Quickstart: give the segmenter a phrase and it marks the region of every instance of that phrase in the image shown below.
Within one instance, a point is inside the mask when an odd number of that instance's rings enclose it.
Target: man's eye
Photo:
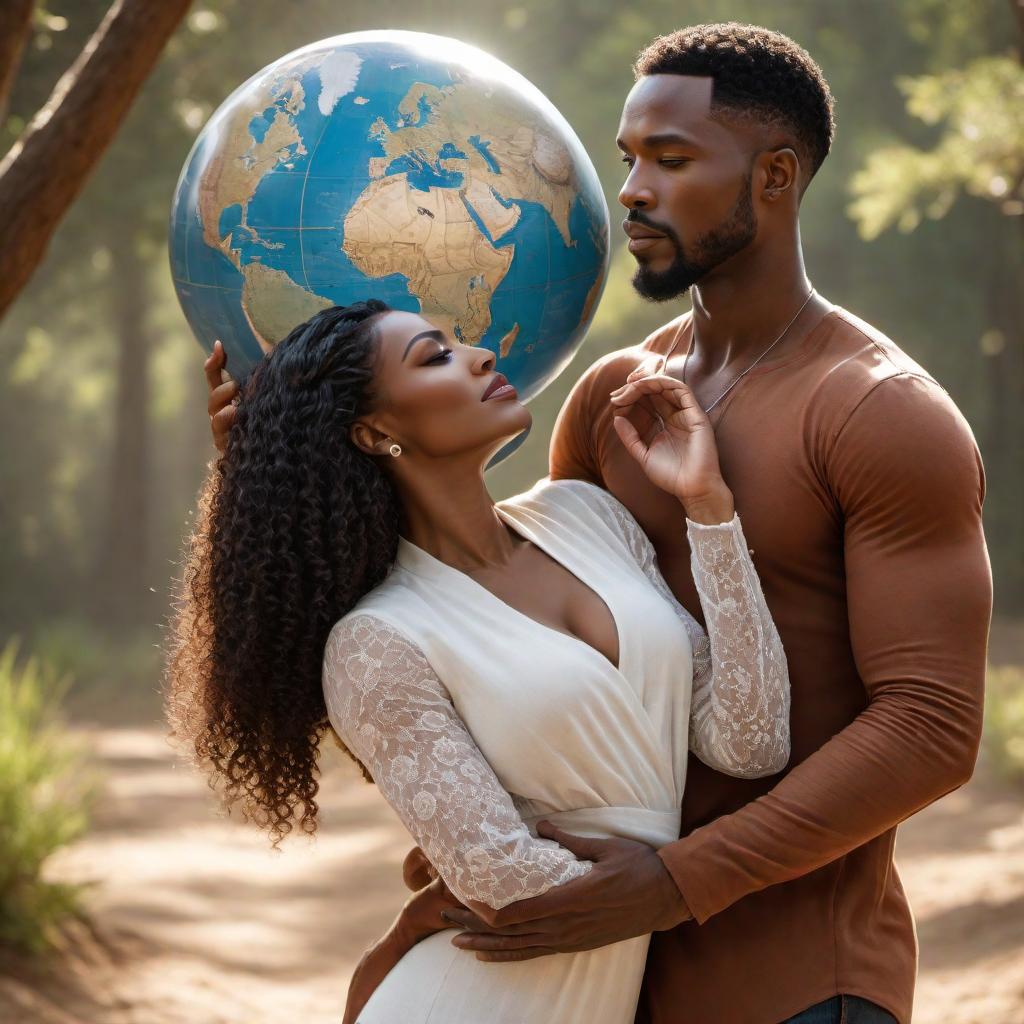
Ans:
[[[689,161],[685,158],[664,158],[659,162],[664,166],[674,167],[681,166]]]
[[[425,365],[428,365],[442,361],[444,362],[448,362],[452,354],[452,350],[447,348],[427,360]]]

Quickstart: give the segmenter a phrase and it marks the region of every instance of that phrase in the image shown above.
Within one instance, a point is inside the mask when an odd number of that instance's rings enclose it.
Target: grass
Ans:
[[[0,943],[26,952],[41,952],[53,943],[60,920],[80,912],[82,886],[48,881],[44,877],[45,864],[52,854],[81,836],[88,827],[89,811],[97,790],[97,777],[90,772],[83,747],[72,739],[59,718],[60,703],[70,684],[70,677],[58,674],[50,663],[35,656],[17,661],[18,641],[11,638],[0,653]]]

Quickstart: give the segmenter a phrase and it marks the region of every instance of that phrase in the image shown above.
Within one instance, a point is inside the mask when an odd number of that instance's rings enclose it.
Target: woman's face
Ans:
[[[487,349],[458,343],[417,314],[393,310],[380,316],[375,324],[379,341],[373,379],[377,398],[373,413],[364,419],[402,446],[404,453],[437,458],[477,452],[486,461],[513,437],[529,427],[533,419],[513,388],[495,368],[495,355]]]

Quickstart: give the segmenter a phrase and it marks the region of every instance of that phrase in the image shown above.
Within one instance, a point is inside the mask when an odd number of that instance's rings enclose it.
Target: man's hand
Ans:
[[[554,840],[581,858],[595,862],[589,874],[534,897],[486,914],[486,920],[469,909],[444,911],[444,918],[468,930],[451,941],[460,948],[476,951],[477,959],[495,962],[519,961],[559,952],[573,952],[599,947],[655,931],[669,929],[692,917],[680,892],[658,854],[647,844],[624,839],[590,839],[566,833],[544,820],[537,825],[538,835]]]
[[[373,993],[390,971],[415,944],[432,934],[456,926],[442,917],[443,911],[462,907],[441,879],[436,879],[411,896],[386,934],[363,955],[353,974],[348,992],[343,1024],[353,1024]]]
[[[231,427],[235,419],[236,409],[233,403],[238,391],[238,383],[232,379],[223,382],[221,371],[226,368],[227,356],[219,339],[214,342],[214,350],[204,363],[204,369],[209,389],[208,411],[211,419],[211,428],[214,446],[223,454],[225,452]]]

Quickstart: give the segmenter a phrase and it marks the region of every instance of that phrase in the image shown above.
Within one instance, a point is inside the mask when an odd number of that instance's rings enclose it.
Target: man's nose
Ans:
[[[618,195],[618,201],[627,209],[641,209],[648,210],[656,206],[656,197],[644,178],[637,162],[631,169]]]

